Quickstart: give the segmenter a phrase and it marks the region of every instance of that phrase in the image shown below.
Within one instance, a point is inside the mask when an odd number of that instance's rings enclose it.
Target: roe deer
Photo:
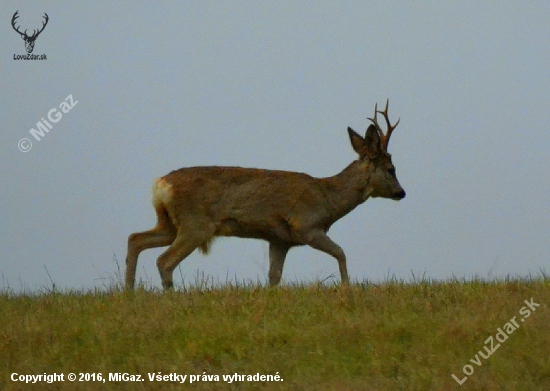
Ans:
[[[151,230],[130,235],[128,241],[128,252],[126,260],[126,289],[133,289],[138,256],[142,250],[155,247],[171,246],[156,260],[164,289],[171,288],[173,284],[172,275],[177,265],[197,248],[206,254],[213,238],[217,236],[230,236],[263,239],[269,242],[269,284],[273,286],[280,282],[286,255],[292,246],[308,245],[333,256],[338,262],[342,285],[349,283],[344,251],[326,235],[332,224],[347,214],[370,197],[382,197],[400,201],[406,194],[396,178],[395,168],[387,151],[388,141],[398,122],[392,126],[388,117],[388,100],[385,110],[379,112],[376,105],[373,117],[364,138],[348,127],[351,145],[360,157],[335,176],[324,178],[315,178],[303,173],[235,167],[192,167],[179,169],[155,180],[152,191],[152,200],[158,219],[157,225]],[[385,135],[377,121],[377,112],[384,116],[387,126]]]

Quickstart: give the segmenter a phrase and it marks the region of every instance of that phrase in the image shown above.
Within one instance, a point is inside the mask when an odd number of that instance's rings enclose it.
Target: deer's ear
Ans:
[[[350,127],[348,127],[348,132],[352,146],[355,151],[356,152],[361,155],[365,145],[365,140],[357,133]]]
[[[381,150],[381,146],[380,142],[381,142],[380,136],[377,129],[376,129],[375,125],[371,124],[368,128],[366,132],[364,141],[367,148],[367,153],[369,157],[373,157],[377,155]]]

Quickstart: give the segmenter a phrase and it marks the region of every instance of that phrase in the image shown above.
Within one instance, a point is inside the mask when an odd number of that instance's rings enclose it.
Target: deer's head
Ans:
[[[376,104],[373,118],[368,118],[372,123],[368,128],[364,138],[356,133],[352,128],[348,127],[348,131],[353,149],[359,154],[359,164],[364,171],[368,179],[369,185],[369,195],[373,197],[378,197],[389,198],[395,200],[400,200],[404,198],[406,193],[397,180],[395,168],[392,162],[391,157],[387,150],[389,140],[393,130],[397,127],[399,120],[392,126],[388,116],[388,99],[385,110],[379,111]],[[385,134],[378,123],[377,118],[377,112],[384,116],[387,126],[387,130]]]
[[[27,53],[32,53],[35,43],[35,41],[39,35],[44,29],[48,22],[49,18],[46,12],[44,17],[45,21],[43,22],[42,27],[38,30],[33,30],[33,34],[31,36],[27,35],[27,30],[21,32],[16,25],[16,20],[19,16],[17,10],[13,17],[11,23],[14,30],[19,33],[25,42],[25,46]]]

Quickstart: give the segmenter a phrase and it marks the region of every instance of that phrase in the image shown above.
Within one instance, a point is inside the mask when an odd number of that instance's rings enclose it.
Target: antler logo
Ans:
[[[27,29],[25,32],[21,32],[16,25],[16,19],[19,18],[18,12],[17,10],[13,17],[11,23],[14,30],[19,33],[25,42],[25,47],[28,54],[32,53],[35,43],[35,41],[39,35],[44,29],[48,22],[49,18],[45,12],[44,20],[42,27],[38,30],[33,30],[33,34],[31,36],[27,35]]]

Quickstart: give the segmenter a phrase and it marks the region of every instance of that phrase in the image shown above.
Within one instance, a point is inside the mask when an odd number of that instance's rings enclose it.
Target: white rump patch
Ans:
[[[154,206],[165,205],[169,204],[173,196],[173,192],[172,185],[163,178],[157,178],[154,182],[152,190],[152,201]]]

